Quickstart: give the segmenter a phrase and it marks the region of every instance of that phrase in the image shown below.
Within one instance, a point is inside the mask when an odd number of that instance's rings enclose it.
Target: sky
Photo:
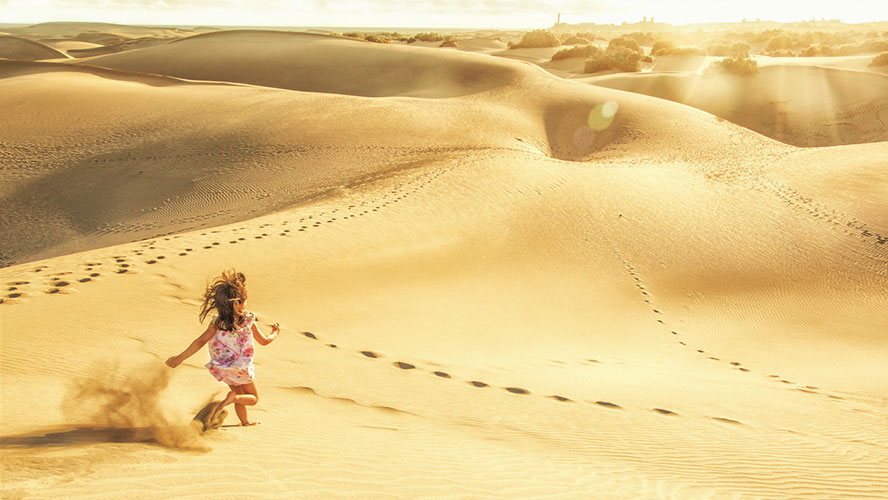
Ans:
[[[574,23],[585,22],[607,23],[634,22],[653,17],[655,21],[676,24],[704,22],[731,22],[760,19],[787,22],[825,18],[854,23],[888,20],[888,2],[876,0],[786,0],[750,0],[723,2],[703,0],[628,0],[299,0],[287,1],[281,0],[0,0],[0,24],[58,21],[84,21],[160,25],[382,27],[433,27],[522,29],[550,27],[560,12],[562,22]]]

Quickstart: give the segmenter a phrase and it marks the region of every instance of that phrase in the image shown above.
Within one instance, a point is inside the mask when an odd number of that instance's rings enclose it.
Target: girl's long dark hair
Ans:
[[[214,279],[207,287],[204,295],[200,313],[200,319],[202,323],[209,313],[215,310],[217,317],[215,321],[215,327],[220,330],[231,331],[242,326],[246,319],[246,313],[242,307],[234,307],[238,303],[242,304],[247,298],[245,283],[246,279],[243,273],[232,270],[223,271],[222,275]]]

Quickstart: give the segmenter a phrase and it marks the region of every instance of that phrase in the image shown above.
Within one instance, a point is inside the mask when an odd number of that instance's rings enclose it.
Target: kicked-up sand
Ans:
[[[200,34],[106,54],[44,62],[0,59],[0,221],[2,258],[0,448],[3,498],[676,498],[888,498],[888,143],[877,131],[863,141],[847,141],[840,126],[835,147],[800,148],[753,131],[763,107],[744,108],[747,124],[667,100],[559,78],[526,61],[491,56],[499,45],[487,40],[461,50],[379,44],[314,34],[244,31]],[[206,371],[204,349],[173,371],[163,363],[204,330],[196,318],[206,280],[232,266],[248,276],[249,304],[264,327],[280,321],[282,336],[255,354],[259,404],[248,411],[261,425],[240,428],[232,414],[221,429],[201,434],[191,417],[226,389]],[[139,32],[109,25],[107,37],[78,40],[107,47]],[[859,98],[880,96],[882,81],[868,75],[857,80]],[[799,67],[779,70],[800,81],[833,71]],[[861,110],[848,127],[871,127],[873,110]],[[77,35],[75,26],[52,26],[39,36]],[[806,99],[829,88],[811,84]],[[96,47],[66,44],[67,53]],[[802,125],[794,136],[812,137]]]

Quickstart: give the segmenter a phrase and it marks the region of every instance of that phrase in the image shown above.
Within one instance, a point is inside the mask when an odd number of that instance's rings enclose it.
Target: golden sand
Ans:
[[[883,125],[885,76],[843,69],[764,67],[737,110],[707,110],[728,83],[654,73],[567,81],[522,60],[494,56],[504,48],[488,39],[462,43],[459,50],[377,44],[319,35],[251,31],[210,33],[111,54],[44,63],[0,60],[0,221],[2,258],[0,448],[3,498],[317,498],[885,498],[888,494],[888,338],[888,148]],[[248,275],[249,305],[264,326],[279,321],[284,331],[274,344],[256,349],[256,379],[261,401],[249,411],[262,425],[242,429],[231,424],[202,435],[189,424],[196,411],[226,388],[207,373],[204,349],[173,372],[162,363],[199,335],[198,300],[208,279],[231,266]],[[805,85],[799,97],[817,106],[787,104],[782,143],[766,136],[780,77]],[[831,147],[803,148],[790,145],[810,140]]]

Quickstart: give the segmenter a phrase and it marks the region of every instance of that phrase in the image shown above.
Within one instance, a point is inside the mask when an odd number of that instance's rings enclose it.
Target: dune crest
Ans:
[[[0,58],[5,58],[9,59],[31,61],[49,59],[68,59],[67,55],[41,43],[10,35],[0,35]]]

